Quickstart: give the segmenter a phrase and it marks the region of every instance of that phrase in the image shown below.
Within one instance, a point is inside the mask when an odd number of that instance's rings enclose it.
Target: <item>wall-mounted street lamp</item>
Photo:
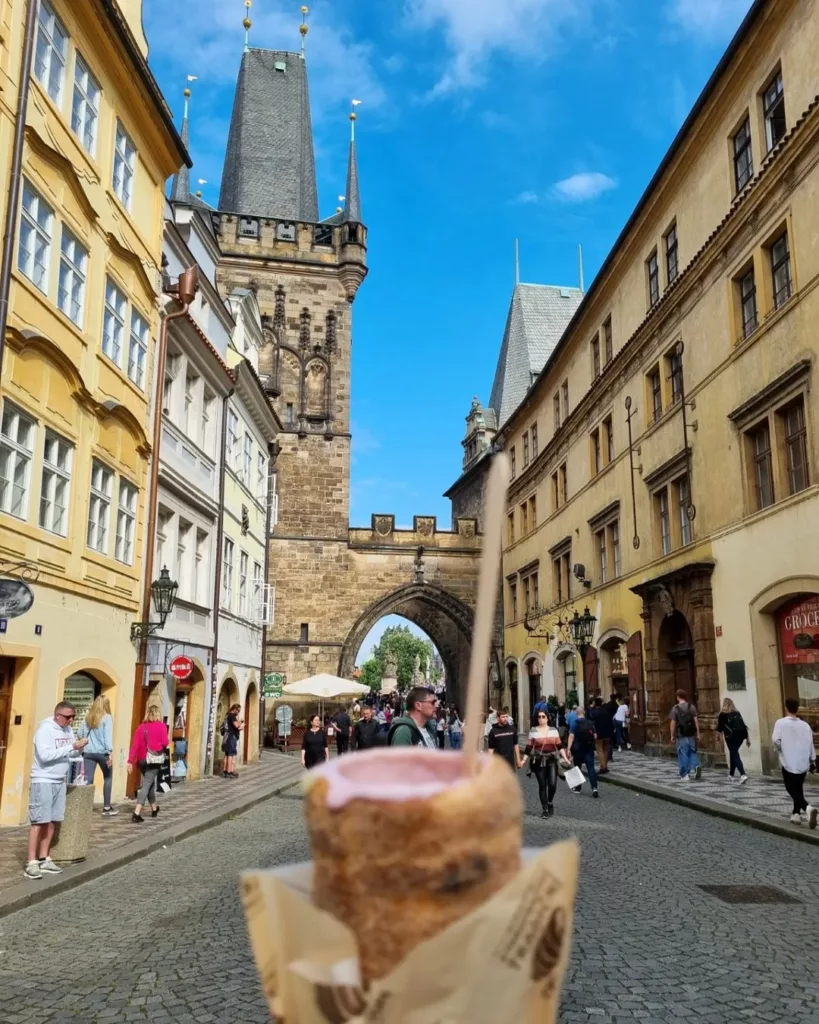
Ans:
[[[597,618],[591,614],[587,606],[581,616],[576,609],[569,623],[572,640],[580,654],[581,658],[585,663],[585,656],[593,638]]]
[[[170,579],[169,570],[164,566],[161,570],[159,579],[153,581],[150,588],[156,613],[159,617],[159,621],[134,622],[131,626],[131,640],[145,639],[163,628],[175,604],[178,583]]]

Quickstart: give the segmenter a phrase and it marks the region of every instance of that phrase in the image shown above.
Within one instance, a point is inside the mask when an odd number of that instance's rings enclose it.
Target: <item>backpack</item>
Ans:
[[[691,737],[696,735],[696,717],[689,702],[684,704],[676,706],[677,735],[681,737]]]
[[[576,720],[573,732],[575,743],[581,751],[594,750],[595,744],[595,732],[592,724],[587,718],[583,717]]]
[[[402,726],[409,726],[411,730],[413,739],[412,745],[415,746],[424,744],[424,740],[419,728],[415,722],[409,716],[396,718],[392,723],[387,734],[387,745],[392,746],[395,732]]]
[[[227,737],[228,733],[228,725],[227,718],[225,718],[222,723],[220,727],[220,734],[223,739]]]
[[[735,710],[727,715],[723,726],[724,734],[726,739],[736,739],[743,740],[747,735],[747,728],[742,717],[741,713]]]

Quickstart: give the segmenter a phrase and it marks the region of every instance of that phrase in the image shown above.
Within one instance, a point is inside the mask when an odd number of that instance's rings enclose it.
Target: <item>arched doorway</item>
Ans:
[[[448,699],[463,708],[463,693],[467,681],[473,621],[473,612],[455,596],[442,588],[430,583],[412,583],[398,589],[371,604],[359,618],[347,635],[340,655],[338,673],[342,678],[353,678],[358,653],[366,636],[379,619],[389,615],[398,615],[417,625],[430,638],[441,657],[445,670]]]
[[[510,697],[510,710],[514,723],[520,727],[520,717],[519,712],[520,708],[518,670],[517,662],[511,661],[506,663],[506,677],[507,685]]]
[[[558,649],[555,653],[555,692],[559,703],[566,703],[567,707],[578,700],[577,684],[577,656],[574,648],[566,646]]]
[[[613,693],[625,700],[629,700],[629,674],[627,644],[628,637],[618,630],[610,632],[601,639],[598,644],[599,668],[599,685],[605,700]]]
[[[239,691],[237,681],[230,674],[223,679],[219,690],[216,707],[213,763],[213,774],[221,775],[224,762],[224,754],[222,750],[222,740],[220,732],[221,726],[227,715],[229,708],[234,704],[239,702]]]
[[[184,777],[192,781],[201,778],[204,770],[205,732],[205,682],[203,666],[194,658],[194,666],[190,676],[184,680],[176,680],[173,697],[172,744],[172,773],[180,782]]]
[[[528,705],[525,712],[529,720],[533,717],[535,705],[543,698],[542,687],[542,662],[537,655],[533,654],[526,657],[524,661],[524,666],[527,683],[527,689]],[[521,729],[525,728],[529,721],[520,724]]]
[[[676,610],[663,619],[658,636],[658,659],[659,663],[661,707],[671,708],[676,700],[675,694],[679,690],[685,691],[690,701],[696,705],[698,701],[695,667],[693,636],[686,618],[680,611]]]
[[[245,726],[243,736],[243,764],[258,760],[260,755],[259,730],[259,716],[260,710],[258,689],[255,682],[251,681],[247,687],[244,709],[244,718]]]

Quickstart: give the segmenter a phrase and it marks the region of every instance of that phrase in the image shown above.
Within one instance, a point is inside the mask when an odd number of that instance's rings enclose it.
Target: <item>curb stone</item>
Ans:
[[[762,815],[736,810],[726,804],[705,798],[693,799],[684,794],[675,792],[665,787],[629,778],[617,777],[608,774],[601,777],[600,781],[624,788],[713,816],[718,817],[762,831],[814,845],[819,846],[819,828],[810,831],[806,826],[798,826],[782,823]]]
[[[0,894],[0,919],[70,890],[163,848],[196,835],[210,828],[215,827],[301,784],[299,780],[290,778],[275,784],[271,789],[251,794],[229,807],[203,811],[180,824],[171,826],[144,837],[125,847],[104,853],[65,869],[61,875],[34,881],[25,881],[10,887]]]

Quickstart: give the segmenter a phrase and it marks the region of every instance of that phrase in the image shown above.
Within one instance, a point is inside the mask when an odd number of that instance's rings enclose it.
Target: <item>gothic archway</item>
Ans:
[[[355,660],[362,643],[372,627],[384,616],[394,614],[400,615],[424,630],[438,649],[446,669],[448,696],[462,707],[468,672],[474,616],[472,610],[448,591],[429,583],[412,583],[395,590],[374,602],[361,615],[347,635],[339,658],[339,676],[350,679],[355,668]]]

